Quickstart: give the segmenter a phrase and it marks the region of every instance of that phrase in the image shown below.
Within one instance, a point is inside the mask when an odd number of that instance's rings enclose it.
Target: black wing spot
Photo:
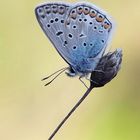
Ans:
[[[52,8],[55,9],[58,7],[55,5],[53,5]]]
[[[64,33],[61,31],[60,31],[55,34],[58,36],[59,36]]]
[[[40,7],[38,10],[39,13],[42,13],[43,11],[42,7],[41,9]]]
[[[48,11],[45,13],[49,14],[52,12]]]
[[[82,7],[79,7],[78,9],[79,11],[82,10]]]
[[[97,28],[95,25],[94,29],[96,30]]]
[[[50,6],[49,7],[48,5],[44,7],[45,10],[49,10],[48,9],[50,10]]]
[[[85,34],[80,34],[79,36],[81,39],[84,35]]]
[[[74,14],[76,11],[74,10],[70,13]]]
[[[60,20],[57,18],[55,18],[55,22],[58,22]]]
[[[70,25],[70,22],[67,22],[67,25]]]
[[[105,24],[110,25],[106,20],[105,23]]]
[[[60,10],[64,10],[64,7],[62,6],[60,6]]]
[[[77,47],[75,46],[73,46],[74,51]]]
[[[46,15],[41,15],[41,19],[42,17],[44,20],[45,16]]]
[[[106,42],[103,40],[102,40],[101,39],[102,43]]]
[[[44,8],[47,14],[50,14],[51,12],[50,6],[45,6]]]
[[[73,37],[72,34],[67,35],[71,38]]]
[[[64,23],[64,20],[61,20],[61,23]]]
[[[54,20],[50,20],[50,23],[54,23]]]
[[[63,5],[59,7],[59,14],[63,15],[65,11],[65,7]]]
[[[92,22],[88,23],[91,25],[94,23]]]
[[[96,13],[93,9],[91,12],[91,13],[95,14]]]
[[[92,42],[91,44],[90,42],[90,46],[93,46]]]
[[[73,28],[76,29],[76,25],[74,25]]]
[[[87,46],[87,44],[85,43],[82,45]]]
[[[53,5],[52,8],[53,12],[56,13],[57,13],[57,5]]]
[[[80,17],[79,21],[81,22],[82,20]]]
[[[66,41],[64,41],[64,46],[68,44],[68,42]]]
[[[103,16],[101,15],[99,15],[99,18],[103,18]]]
[[[48,24],[47,26],[49,29],[50,25],[50,24]]]
[[[103,30],[99,30],[100,33],[103,33]]]
[[[88,19],[84,19],[85,23],[87,20]]]

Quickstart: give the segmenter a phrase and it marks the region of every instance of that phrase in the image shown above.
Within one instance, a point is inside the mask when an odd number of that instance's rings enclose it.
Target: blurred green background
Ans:
[[[42,0],[0,0],[0,140],[46,140],[61,120],[84,93],[86,89],[79,81],[78,78],[70,78],[63,74],[53,83],[49,87],[44,87],[44,82],[41,82],[41,79],[55,71],[67,65],[57,53],[50,42],[45,36],[38,24],[35,17],[34,10],[35,6],[44,1]],[[117,28],[111,45],[113,50],[118,47],[123,49],[123,61],[122,68],[118,75],[114,80],[104,87],[99,89],[94,89],[90,95],[59,132],[54,139],[57,140],[132,140],[140,140],[140,57],[140,0],[89,0],[91,2],[99,6],[112,15],[117,23]],[[70,1],[68,2],[76,2],[76,0]]]

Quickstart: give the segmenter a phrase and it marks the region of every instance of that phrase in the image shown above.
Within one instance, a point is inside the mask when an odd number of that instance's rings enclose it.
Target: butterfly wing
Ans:
[[[70,64],[72,64],[70,53],[70,50],[68,46],[67,48],[68,43],[67,38],[68,40],[67,34],[68,30],[66,24],[67,15],[68,15],[71,5],[64,3],[45,3],[47,4],[43,4],[37,7],[36,6],[35,12],[37,19],[40,25],[44,32],[53,44],[56,49],[60,55],[64,58],[64,60]]]
[[[113,22],[107,14],[97,7],[91,4],[87,3],[77,3],[69,12],[68,19],[66,19],[70,22],[71,30],[72,34],[73,34],[77,41],[74,43],[78,42],[77,47],[77,51],[75,54],[79,55],[80,52],[80,55],[84,55],[84,57],[95,58],[100,54],[100,55],[103,54],[104,51],[107,46],[108,42],[113,30],[114,25]],[[74,25],[77,25],[77,27],[76,31],[73,29]],[[80,51],[81,50],[83,51]]]
[[[48,3],[37,7],[35,11],[36,13],[37,18],[41,26],[45,33],[54,45],[57,50],[62,57],[71,65],[78,71],[85,72],[94,70],[96,64],[98,63],[99,59],[103,54],[105,50],[110,36],[113,28],[113,24],[108,15],[101,10],[95,6],[91,4],[87,3],[78,3],[73,5],[62,3]]]

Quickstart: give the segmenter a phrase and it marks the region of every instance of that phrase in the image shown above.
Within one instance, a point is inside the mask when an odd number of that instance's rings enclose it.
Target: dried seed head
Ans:
[[[95,70],[91,74],[90,81],[91,79],[91,86],[96,87],[101,87],[103,86],[112,80],[117,74],[120,69],[122,60],[122,50],[120,49],[115,50],[117,51],[111,52],[110,52],[101,58],[101,59]]]

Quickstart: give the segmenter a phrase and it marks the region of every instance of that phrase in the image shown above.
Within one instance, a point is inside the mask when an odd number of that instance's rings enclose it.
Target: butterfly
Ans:
[[[55,48],[61,56],[69,65],[69,70],[67,73],[68,76],[75,76],[84,77],[91,73],[93,71],[94,71],[101,58],[104,54],[111,36],[112,36],[112,32],[114,28],[114,25],[112,20],[108,15],[108,14],[96,6],[90,3],[84,2],[79,2],[75,4],[72,4],[60,2],[51,2],[53,3],[48,3],[42,4],[36,7],[35,12],[38,21],[41,27],[46,35],[50,40],[54,46]],[[43,80],[48,78],[48,77],[43,79]]]
[[[87,77],[87,75],[91,74],[90,80],[90,86],[86,92],[82,97],[58,126],[51,135],[48,140],[51,140],[70,116],[84,100],[90,92],[94,87],[99,87],[103,86],[115,77],[119,70],[121,64],[122,54],[121,50],[117,50],[113,53],[105,54],[108,45],[114,29],[114,23],[111,17],[105,12],[98,7],[93,4],[85,2],[80,2],[73,4],[62,2],[51,2],[49,3],[45,3],[40,5],[36,7],[35,12],[38,21],[41,27],[46,35],[50,40],[62,58],[69,64],[69,68],[64,68],[43,79],[44,80],[59,72],[61,72],[57,76],[48,83],[46,85],[50,84],[54,79],[67,69],[68,69],[67,75],[73,77],[78,75],[80,80],[83,77]]]

